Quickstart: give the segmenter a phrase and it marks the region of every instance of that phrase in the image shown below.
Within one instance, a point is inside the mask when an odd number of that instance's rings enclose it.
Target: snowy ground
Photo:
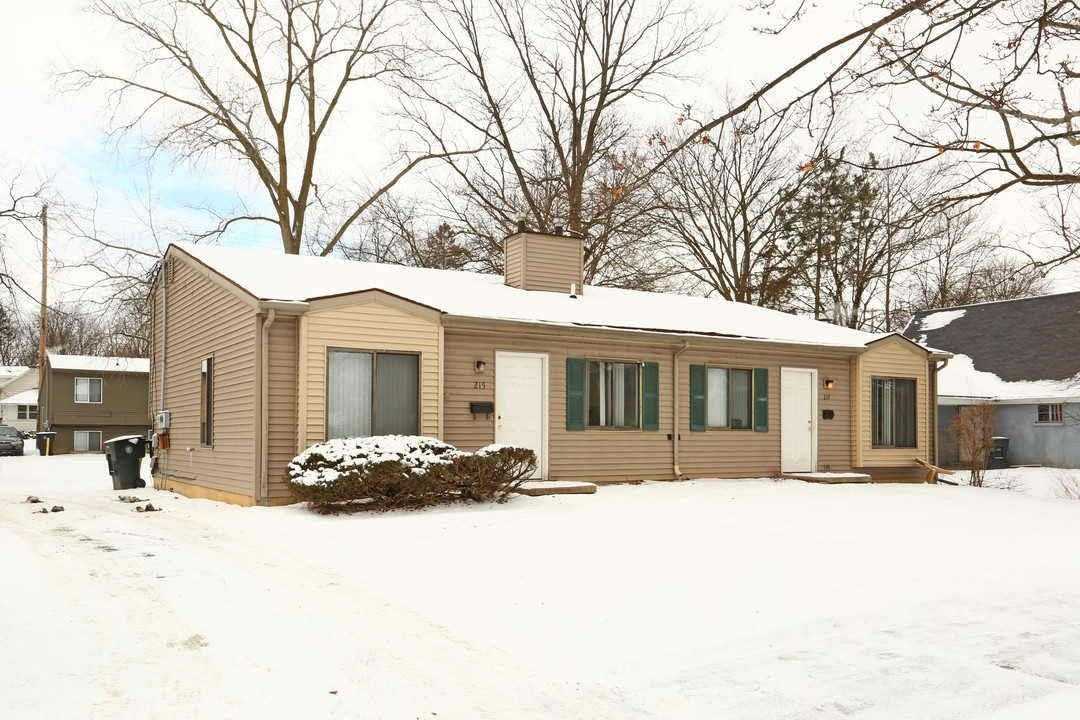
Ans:
[[[590,718],[980,718],[1076,718],[1080,707],[1080,502],[1052,498],[1053,475],[1039,468],[997,472],[1023,481],[1028,492],[939,486],[814,485],[795,481],[706,481],[602,487],[595,495],[520,497],[503,506],[449,508],[423,512],[323,517],[295,507],[246,509],[149,490],[133,492],[165,510],[147,515],[118,500],[101,456],[0,457],[0,718]],[[24,500],[32,493],[64,513],[37,514]]]

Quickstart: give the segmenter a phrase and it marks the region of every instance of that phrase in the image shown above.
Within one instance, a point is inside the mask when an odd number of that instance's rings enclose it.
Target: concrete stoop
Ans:
[[[830,484],[839,483],[868,483],[872,481],[871,476],[867,474],[857,473],[812,472],[810,473],[783,473],[782,477],[790,479],[804,480],[804,481]]]
[[[594,494],[597,490],[597,485],[589,482],[555,481],[529,481],[521,485],[516,491],[521,494],[531,496],[555,495],[560,494]]]

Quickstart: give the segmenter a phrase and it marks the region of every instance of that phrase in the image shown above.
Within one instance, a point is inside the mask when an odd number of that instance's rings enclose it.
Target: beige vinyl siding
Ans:
[[[582,276],[582,266],[581,243],[579,239],[566,236],[532,235],[528,239],[526,250],[526,289],[569,293],[573,283],[581,292]]]
[[[416,353],[420,354],[420,434],[432,436],[439,435],[440,387],[440,348],[441,326],[435,321],[376,300],[371,300],[325,310],[309,312],[300,318],[300,346],[303,350],[299,362],[299,424],[298,451],[325,439],[326,425],[326,363],[328,349],[349,349]]]
[[[549,370],[549,478],[560,480],[590,480],[613,481],[643,479],[671,479],[672,445],[667,439],[671,424],[671,374],[663,369],[670,366],[671,348],[661,340],[646,344],[540,332],[511,332],[447,327],[445,331],[446,373],[444,391],[444,440],[461,449],[471,451],[494,442],[498,407],[494,416],[472,415],[469,408],[470,401],[495,401],[495,351],[548,354]],[[660,431],[648,431],[608,428],[590,428],[584,431],[566,431],[566,361],[567,357],[654,362],[660,363]],[[487,365],[482,375],[474,371],[474,360],[483,360]]]
[[[291,495],[284,481],[287,466],[294,456],[297,440],[297,318],[278,315],[270,328],[269,337],[268,372],[268,498],[286,498]]]
[[[849,411],[850,383],[848,379],[849,355],[809,349],[798,351],[748,345],[740,349],[721,348],[703,349],[694,346],[680,357],[680,468],[683,474],[693,477],[744,477],[780,475],[781,406],[780,389],[782,367],[817,370],[817,471],[849,472],[851,465],[849,437],[853,428]],[[751,429],[710,429],[704,432],[689,430],[689,369],[692,364],[724,367],[767,368],[769,380],[769,428],[767,432],[758,432]],[[834,410],[834,420],[822,420],[822,410]],[[825,391],[822,384],[826,378],[834,380],[834,388]]]
[[[255,413],[258,396],[256,342],[258,327],[255,304],[224,285],[206,269],[177,253],[172,254],[173,276],[168,288],[168,336],[165,408],[171,412],[170,447],[167,455],[169,479],[249,498],[254,498],[257,468],[256,433],[258,421]],[[214,357],[213,400],[213,446],[204,446],[199,443],[200,380],[201,360],[210,354]],[[160,383],[162,290],[159,282],[154,297],[155,344],[152,350],[151,406],[155,415],[160,407]]]
[[[463,449],[474,450],[494,441],[498,407],[494,417],[470,414],[469,402],[495,400],[495,351],[545,353],[549,354],[549,479],[611,481],[673,478],[672,411],[672,355],[682,344],[642,334],[621,339],[602,339],[582,331],[505,331],[450,326],[445,330],[446,362],[444,421],[444,440]],[[836,384],[826,400],[819,383],[818,410],[834,409],[836,419],[819,423],[818,468],[829,465],[831,471],[847,471],[851,466],[849,437],[852,427],[850,412],[849,356],[844,353],[784,351],[748,344],[742,349],[732,349],[731,344],[697,339],[680,359],[680,471],[687,477],[744,477],[779,473],[780,458],[780,366],[818,369],[819,379],[832,378]],[[655,362],[659,364],[659,431],[600,428],[566,431],[566,361],[567,357]],[[708,364],[729,367],[769,368],[769,432],[716,429],[698,433],[689,431],[689,365]],[[483,374],[473,371],[476,359],[487,363]]]
[[[582,240],[565,234],[560,236],[531,233],[525,233],[508,237],[505,242],[505,276],[507,285],[528,290],[569,293],[572,285],[576,285],[580,293],[582,287],[583,269]]]
[[[523,288],[524,280],[524,266],[525,252],[523,235],[519,234],[507,238],[504,242],[504,266],[505,284],[517,288]]]
[[[900,339],[888,339],[874,345],[858,359],[857,384],[858,444],[856,454],[856,462],[859,467],[872,468],[884,468],[906,466],[914,466],[914,458],[930,459],[930,443],[928,430],[931,420],[929,412],[929,377],[930,365],[924,352]],[[913,378],[916,382],[916,436],[917,446],[913,448],[871,448],[871,381],[873,377],[888,378]]]

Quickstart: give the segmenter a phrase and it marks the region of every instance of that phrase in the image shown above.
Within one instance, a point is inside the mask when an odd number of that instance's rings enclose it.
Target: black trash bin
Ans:
[[[1000,469],[1009,467],[1008,456],[1009,438],[1005,437],[992,437],[992,446],[989,457],[987,467],[991,469]]]
[[[114,490],[136,489],[140,474],[141,460],[146,454],[147,440],[141,436],[132,435],[116,437],[105,441],[105,453],[110,473],[112,477]]]
[[[40,456],[55,455],[55,443],[57,432],[37,432],[35,436],[36,440],[36,447]]]

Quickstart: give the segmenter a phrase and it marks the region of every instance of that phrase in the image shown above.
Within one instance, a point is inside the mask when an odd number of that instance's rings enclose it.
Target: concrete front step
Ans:
[[[564,494],[594,494],[597,490],[597,485],[589,482],[555,481],[529,481],[518,487],[517,492],[524,495],[533,496]]]
[[[786,478],[802,480],[812,482],[832,484],[833,483],[868,483],[872,481],[871,476],[867,474],[853,473],[811,472],[813,473],[783,473],[782,476]]]

